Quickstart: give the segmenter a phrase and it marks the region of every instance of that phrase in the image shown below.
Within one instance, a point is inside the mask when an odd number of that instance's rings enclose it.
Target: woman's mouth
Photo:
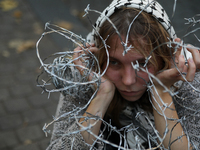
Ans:
[[[121,94],[122,95],[130,96],[134,96],[138,94],[140,92],[138,91],[119,91]]]

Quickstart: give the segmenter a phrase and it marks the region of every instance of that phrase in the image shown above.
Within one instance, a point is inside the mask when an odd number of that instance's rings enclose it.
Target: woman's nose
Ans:
[[[133,70],[132,66],[129,67],[124,69],[124,71],[122,73],[122,80],[123,84],[128,86],[133,84],[136,83],[136,73],[134,69]]]

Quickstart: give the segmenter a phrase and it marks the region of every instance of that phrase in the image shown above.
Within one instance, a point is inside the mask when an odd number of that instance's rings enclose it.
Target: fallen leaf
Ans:
[[[10,55],[10,52],[6,50],[2,52],[2,56],[6,57],[7,59]]]
[[[43,32],[44,31],[40,24],[37,22],[33,24],[33,29],[35,34],[41,35]]]
[[[2,10],[3,11],[9,11],[17,7],[18,6],[18,2],[15,0],[1,0],[0,3],[0,7]]]
[[[73,24],[71,22],[63,21],[59,21],[55,23],[57,24],[57,25],[68,30],[74,29],[73,28]]]
[[[86,13],[84,11],[80,11],[77,9],[73,9],[70,11],[72,15],[81,19],[83,19],[83,15]]]
[[[22,12],[20,10],[16,10],[15,12],[14,10],[13,16],[17,19],[21,19],[22,15]]]
[[[35,47],[35,42],[31,40],[27,40],[29,41],[25,41],[20,45],[18,46],[16,50],[18,54],[19,53],[20,53],[33,48]]]
[[[19,39],[13,39],[15,40],[11,40],[8,44],[9,48],[17,49],[15,50],[17,51],[15,52],[20,53],[33,48],[35,47],[36,42],[32,40],[24,40],[26,41]]]
[[[40,72],[41,74],[41,70],[42,71],[40,67],[39,67],[35,69],[35,73],[39,74]]]
[[[28,139],[24,141],[24,145],[27,145],[32,144],[32,141],[29,139]]]
[[[23,40],[19,39],[13,39],[15,40],[10,40],[8,44],[9,48],[11,48],[15,49],[20,46],[23,42]]]

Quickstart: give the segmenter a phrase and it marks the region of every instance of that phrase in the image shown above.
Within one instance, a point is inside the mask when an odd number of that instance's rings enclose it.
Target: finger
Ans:
[[[180,46],[181,44],[181,39],[179,38],[177,38],[174,40],[176,44],[175,43],[173,47],[175,48],[175,53],[176,51],[175,56],[175,62],[178,63],[179,57],[179,56],[181,53],[182,46]]]
[[[93,54],[91,53],[95,53],[98,49],[95,47],[90,47],[94,45],[95,44],[90,45],[92,44],[86,44],[88,45],[84,45],[87,47],[83,47],[83,45],[81,45],[77,47],[74,49],[73,60],[72,60],[75,66],[79,71],[82,74],[80,75],[84,75],[85,70],[87,73],[88,68],[86,68],[86,67],[89,62],[86,60],[90,59],[90,58]],[[92,79],[94,75],[91,73],[90,72],[89,79],[90,80]]]
[[[173,41],[180,43],[181,41],[181,39],[179,38],[177,38]]]
[[[81,45],[82,53],[83,55],[85,52],[86,56],[88,54],[94,54],[98,52],[98,48],[96,48],[94,43],[89,44],[89,43],[84,44],[86,45]],[[79,48],[80,49],[76,49],[73,51],[77,50],[76,51],[81,49]]]
[[[79,46],[74,49],[73,58],[74,59],[78,58],[82,52],[83,51],[81,47]]]
[[[179,58],[176,70],[177,72],[178,80],[180,80],[185,81],[185,77],[182,77],[186,75],[182,73],[187,73],[188,68],[189,67],[185,65],[185,60],[184,55],[180,54],[182,55],[179,55]]]
[[[189,58],[188,61],[188,69],[186,77],[187,81],[191,82],[192,81],[194,80],[196,70],[196,66],[192,58]]]
[[[78,53],[74,53],[73,58],[73,63],[76,65],[82,65],[83,66],[82,60],[80,55]]]
[[[89,50],[87,51],[93,54],[97,53],[99,49],[97,47],[93,46],[89,47],[88,48],[87,50]]]
[[[200,67],[200,55],[199,50],[194,47],[195,46],[189,45],[187,46],[187,50],[191,53],[195,64],[197,69],[199,69]]]
[[[163,72],[165,72],[163,75],[162,73],[163,77],[162,76],[159,78],[166,78],[168,80],[172,79],[173,80],[178,80],[182,79],[180,75],[180,73],[184,71],[185,69],[184,70],[185,60],[183,55],[179,55],[178,61],[177,65],[173,68],[169,69]]]
[[[77,68],[81,73],[82,71],[82,67],[80,66],[83,66],[84,67],[82,58],[82,54],[84,54],[83,47],[79,46],[74,49],[73,58],[73,62],[77,67]]]
[[[86,43],[86,47],[94,47],[96,45],[93,43]]]
[[[182,72],[186,70],[184,68],[185,64],[185,60],[184,55],[179,55],[178,61],[178,65],[177,65],[179,72]]]

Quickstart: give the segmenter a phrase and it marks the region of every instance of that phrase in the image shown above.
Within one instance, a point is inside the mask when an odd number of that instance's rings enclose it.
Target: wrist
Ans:
[[[113,95],[107,94],[101,94],[103,95],[98,94],[97,95],[91,102],[91,104],[97,107],[103,107],[107,108],[111,102],[113,98]]]
[[[161,105],[159,106],[167,105],[169,106],[173,101],[171,96],[169,92],[168,90],[167,92],[167,89],[170,90],[169,88],[166,89],[160,86],[161,87],[157,87],[153,88],[152,93],[152,101],[154,105]]]

